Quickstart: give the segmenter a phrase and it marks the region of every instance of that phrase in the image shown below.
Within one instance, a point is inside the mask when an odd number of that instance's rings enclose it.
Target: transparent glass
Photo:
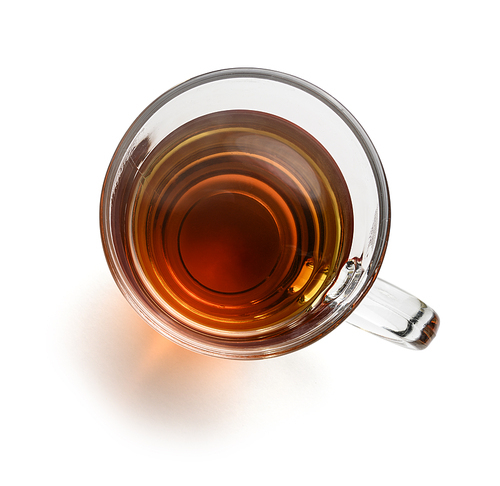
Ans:
[[[387,246],[390,222],[390,204],[387,183],[379,157],[369,138],[355,118],[336,100],[317,87],[301,79],[274,71],[258,69],[229,69],[197,76],[167,91],[143,111],[124,136],[116,150],[107,172],[101,196],[100,219],[103,247],[112,274],[118,286],[131,305],[153,328],[176,343],[194,351],[214,356],[238,359],[253,359],[277,356],[300,349],[323,337],[345,321],[391,341],[413,349],[423,349],[433,339],[440,321],[435,312],[413,296],[377,278]],[[212,114],[236,111],[240,113],[262,113],[290,122],[312,137],[326,150],[340,171],[349,193],[352,215],[349,228],[351,237],[343,242],[344,253],[333,273],[321,280],[316,279],[313,297],[301,299],[297,310],[265,327],[235,327],[221,331],[198,322],[188,312],[184,313],[160,296],[141,266],[133,225],[135,210],[133,198],[151,172],[148,165],[154,152],[168,136],[192,122]],[[332,178],[320,177],[322,184],[333,186]],[[173,170],[169,179],[165,178],[164,184],[171,184],[175,174]]]

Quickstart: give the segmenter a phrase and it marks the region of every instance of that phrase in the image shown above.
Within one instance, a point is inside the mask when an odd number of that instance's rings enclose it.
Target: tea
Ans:
[[[139,168],[140,174],[129,205],[129,259],[140,281],[173,316],[180,316],[194,328],[220,335],[253,335],[277,331],[292,322],[295,315],[322,296],[347,258],[352,238],[353,216],[348,188],[336,163],[324,147],[307,132],[290,122],[270,114],[246,110],[230,110],[206,115],[185,124],[163,139],[151,152]]]

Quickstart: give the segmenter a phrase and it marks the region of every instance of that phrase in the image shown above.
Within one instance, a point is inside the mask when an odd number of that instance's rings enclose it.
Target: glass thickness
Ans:
[[[209,355],[240,359],[254,359],[281,355],[311,344],[345,321],[400,344],[417,349],[425,347],[435,335],[439,321],[436,314],[418,300],[376,278],[386,250],[390,218],[389,194],[383,168],[371,141],[354,117],[334,98],[308,82],[286,74],[260,69],[231,69],[201,75],[171,89],[146,108],[123,137],[108,168],[101,197],[101,234],[108,265],[125,298],[154,329],[184,347]]]

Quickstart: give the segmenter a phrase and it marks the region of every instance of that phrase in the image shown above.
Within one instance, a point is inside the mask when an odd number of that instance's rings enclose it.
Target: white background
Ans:
[[[499,48],[498,12],[494,1],[259,1],[181,1],[101,2],[10,2],[1,8],[1,244],[2,263],[0,464],[0,482],[5,485],[284,484],[392,485],[499,484],[499,286],[498,282]],[[98,220],[100,190],[106,169],[120,138],[141,110],[170,87],[202,72],[234,66],[253,66],[279,70],[305,78],[329,92],[349,109],[369,133],[384,163],[392,197],[393,218],[391,238],[381,276],[423,299],[438,311],[443,321],[437,338],[426,351],[412,353],[345,324],[314,346],[282,358],[256,362],[235,362],[195,355],[162,339],[136,316],[114,285],[101,249]]]

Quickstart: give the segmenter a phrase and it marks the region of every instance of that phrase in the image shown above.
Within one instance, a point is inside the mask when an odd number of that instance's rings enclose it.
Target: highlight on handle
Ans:
[[[377,279],[369,292],[355,310],[346,320],[349,324],[410,349],[419,350],[425,349],[434,338],[439,327],[440,319],[435,311],[417,298],[381,279]]]

